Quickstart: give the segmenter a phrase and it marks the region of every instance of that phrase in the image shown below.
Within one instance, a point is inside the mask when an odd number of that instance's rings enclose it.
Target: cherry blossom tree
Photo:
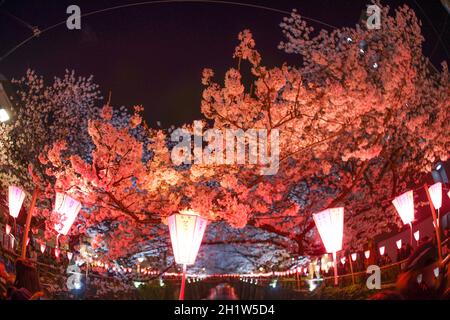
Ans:
[[[279,47],[289,53],[298,55],[298,64],[266,67],[250,31],[245,30],[239,34],[239,43],[234,53],[237,65],[227,71],[222,85],[214,80],[214,70],[203,70],[202,123],[205,128],[240,130],[265,129],[269,135],[275,130],[279,131],[280,165],[276,175],[260,175],[261,164],[175,164],[170,158],[175,142],[170,140],[170,132],[149,128],[141,118],[142,107],[136,107],[133,115],[121,118],[108,103],[96,114],[86,116],[85,147],[79,148],[62,133],[41,142],[39,168],[34,175],[45,192],[37,215],[46,221],[47,237],[55,237],[52,228],[55,217],[50,212],[55,191],[67,192],[83,204],[83,210],[72,229],[71,235],[83,235],[91,238],[91,246],[99,253],[111,259],[130,258],[136,253],[148,252],[168,245],[168,230],[164,222],[170,214],[186,208],[194,210],[211,221],[204,243],[208,248],[227,246],[240,254],[251,259],[255,265],[265,264],[268,251],[272,252],[271,258],[283,260],[290,255],[322,254],[323,249],[312,219],[313,213],[335,206],[345,206],[344,248],[361,250],[369,239],[400,226],[400,221],[391,203],[394,196],[418,184],[437,160],[447,161],[450,139],[449,82],[447,65],[443,62],[441,70],[436,70],[422,52],[423,39],[419,22],[411,9],[403,5],[390,16],[388,7],[382,7],[382,29],[367,30],[364,23],[355,27],[315,32],[295,10],[280,24],[286,39]],[[195,135],[195,125],[188,123],[182,128]],[[232,227],[221,228],[223,222]],[[201,256],[209,251],[202,248]]]
[[[25,76],[20,79],[11,81],[17,92],[12,96],[14,107],[13,119],[6,123],[0,124],[0,182],[3,188],[13,183],[23,186],[30,192],[34,189],[28,170],[29,165],[34,168],[35,173],[42,174],[38,157],[42,153],[44,146],[62,139],[67,139],[70,152],[87,155],[92,147],[87,130],[87,119],[94,118],[98,111],[96,104],[101,98],[99,90],[92,77],[77,77],[74,72],[66,71],[62,78],[55,77],[52,84],[47,84],[42,76],[38,76],[34,70],[28,70]]]
[[[443,62],[441,71],[437,71],[422,53],[423,38],[420,31],[420,23],[411,9],[405,6],[396,9],[394,17],[388,14],[389,7],[382,7],[383,27],[379,30],[367,30],[364,25],[315,33],[295,10],[281,25],[287,40],[279,45],[287,52],[300,55],[298,65],[266,68],[249,30],[239,34],[240,44],[233,55],[238,59],[237,66],[226,73],[223,87],[212,81],[213,70],[204,70],[203,83],[207,86],[203,94],[202,111],[207,118],[213,120],[216,128],[227,127],[237,129],[260,128],[280,130],[281,165],[278,174],[269,178],[256,175],[254,168],[244,167],[226,168],[220,176],[222,188],[221,197],[247,208],[249,224],[288,237],[297,243],[299,252],[304,254],[320,243],[311,217],[312,213],[334,206],[345,206],[345,246],[360,250],[368,239],[396,227],[399,221],[390,202],[395,195],[420,182],[424,172],[429,172],[436,160],[447,160],[449,147],[449,86],[447,65]],[[242,62],[249,62],[252,74],[256,79],[247,90],[242,81]]]

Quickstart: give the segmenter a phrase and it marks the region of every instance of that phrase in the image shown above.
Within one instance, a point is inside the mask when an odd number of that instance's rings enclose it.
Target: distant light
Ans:
[[[272,288],[276,288],[277,284],[277,280],[275,278],[270,285]]]
[[[10,117],[7,111],[5,110],[7,109],[1,108],[0,111],[0,122],[5,122],[11,119],[10,118]]]
[[[352,253],[351,256],[352,261],[356,261],[357,257],[357,253]]]
[[[139,257],[137,260],[141,263],[146,259],[143,257]]]
[[[423,275],[421,274],[420,273],[417,277],[417,282],[419,285],[422,281]]]
[[[401,249],[402,244],[402,240],[400,239],[396,241],[396,245],[398,249]]]
[[[314,288],[315,290],[317,286],[315,282],[311,280],[309,281],[308,282],[309,286],[309,290],[310,292],[314,291]]]
[[[352,38],[351,37],[347,37],[346,41],[347,39],[347,42],[352,42]]]
[[[368,250],[364,252],[365,258],[368,259],[369,259],[370,255],[370,250]]]
[[[441,163],[437,164],[436,169],[436,170],[440,170],[442,168],[442,164]]]
[[[378,64],[376,62],[373,64],[373,68],[378,68]]]
[[[420,231],[418,230],[414,233],[414,237],[416,241],[419,241],[420,235]]]
[[[438,267],[433,270],[434,272],[435,277],[438,278],[439,276],[439,267]]]
[[[385,252],[385,246],[381,246],[379,249],[380,255],[383,256]]]

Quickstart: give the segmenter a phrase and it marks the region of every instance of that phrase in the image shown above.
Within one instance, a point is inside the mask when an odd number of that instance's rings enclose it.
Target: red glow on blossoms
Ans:
[[[392,202],[394,205],[404,224],[411,224],[414,219],[414,205],[413,190],[406,192],[399,196],[395,198]]]

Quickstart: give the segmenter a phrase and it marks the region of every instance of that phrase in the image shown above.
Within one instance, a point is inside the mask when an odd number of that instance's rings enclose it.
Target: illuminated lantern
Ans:
[[[195,212],[189,210],[180,212],[180,214],[174,214],[168,218],[169,227],[172,245],[176,263],[184,265],[190,265],[194,264],[207,224],[207,220],[197,215]]]
[[[381,246],[379,249],[380,255],[383,256],[385,252],[385,246]]]
[[[412,237],[413,239],[412,230],[412,223],[414,219],[414,204],[413,191],[411,190],[395,198],[392,202],[394,205],[404,224],[409,224],[411,232],[410,241],[412,245]]]
[[[7,224],[5,227],[6,229],[6,235],[9,235],[11,232],[11,226]]]
[[[41,253],[44,253],[46,248],[46,244],[45,243],[41,243],[40,245],[40,249]]]
[[[438,182],[429,187],[429,192],[433,205],[436,210],[438,210],[441,208],[442,204],[442,183],[440,182]]]
[[[418,230],[414,233],[414,237],[417,242],[419,241],[420,237],[420,231]]]
[[[370,255],[370,250],[368,250],[364,252],[365,258],[368,259],[369,259]]]
[[[398,249],[401,249],[402,244],[402,240],[400,239],[396,241],[396,245]]]
[[[345,265],[346,259],[347,258],[343,257],[340,259],[342,265]]]
[[[23,202],[25,198],[25,193],[21,188],[14,186],[9,186],[8,200],[9,202],[9,211],[10,215],[14,218],[17,218],[20,212]]]
[[[53,253],[55,253],[55,257],[58,258],[59,258],[60,252],[61,251],[57,248],[55,248],[55,252]]]
[[[413,191],[411,190],[395,198],[392,202],[394,205],[404,224],[411,224],[414,219],[414,206]]]
[[[81,208],[81,204],[69,196],[61,193],[57,193],[56,196],[54,212],[58,214],[59,222],[54,225],[55,230],[60,234],[67,235]]]
[[[67,252],[67,256],[69,261],[72,260],[73,254],[72,252]]]
[[[175,214],[169,217],[168,220],[171,241],[176,263],[183,265],[182,285],[181,286],[179,299],[184,300],[184,293],[186,273],[186,266],[194,264],[207,225],[207,220],[201,217],[195,212],[191,210],[182,210],[179,214]]]
[[[320,236],[325,247],[328,252],[333,254],[334,273],[335,285],[338,285],[337,271],[336,252],[342,249],[343,230],[344,222],[344,207],[338,207],[325,210],[316,214],[313,214],[313,218],[318,229]]]
[[[352,253],[351,256],[352,261],[356,261],[357,257],[357,253]]]

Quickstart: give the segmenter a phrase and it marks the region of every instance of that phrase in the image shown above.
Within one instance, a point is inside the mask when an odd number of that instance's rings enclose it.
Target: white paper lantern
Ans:
[[[10,215],[14,218],[17,218],[20,212],[23,202],[25,198],[25,193],[21,188],[14,186],[9,186],[8,200],[9,202],[9,211]]]
[[[187,211],[182,211],[178,214],[174,214],[168,218],[169,230],[176,263],[186,265],[191,265],[195,263],[195,260],[200,247],[201,243],[207,224],[207,220],[201,217],[191,210],[185,210]]]
[[[77,201],[69,196],[61,193],[57,193],[56,196],[54,212],[58,215],[59,222],[54,225],[55,230],[60,234],[67,235],[81,208],[81,204]]]

